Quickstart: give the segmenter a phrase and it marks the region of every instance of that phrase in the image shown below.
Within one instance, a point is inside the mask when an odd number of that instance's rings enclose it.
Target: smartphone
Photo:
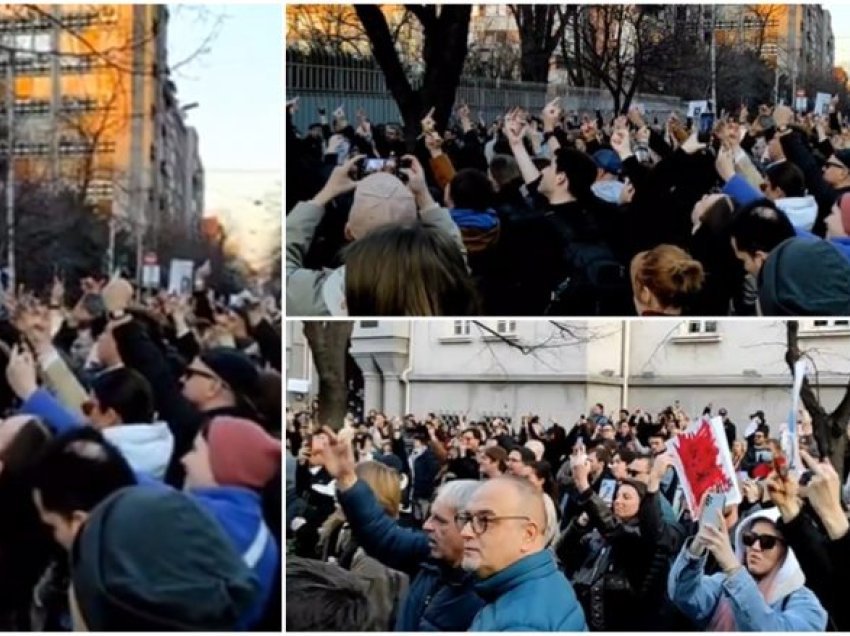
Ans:
[[[715,114],[710,112],[705,112],[700,115],[699,122],[698,140],[702,143],[707,143],[710,139],[715,123]]]
[[[718,529],[722,529],[719,524],[724,510],[726,497],[725,493],[719,493],[711,491],[706,494],[700,514],[699,524],[701,528],[707,525]]]
[[[612,504],[614,499],[617,483],[615,479],[603,479],[600,484],[599,495],[610,507]]]

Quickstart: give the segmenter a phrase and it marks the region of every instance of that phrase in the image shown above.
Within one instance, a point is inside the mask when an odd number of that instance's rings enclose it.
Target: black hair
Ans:
[[[536,456],[532,450],[524,446],[516,445],[509,450],[509,452],[515,451],[519,453],[522,463],[527,466],[533,466],[536,462]]]
[[[637,453],[627,448],[619,448],[615,454],[620,457],[621,461],[628,465],[638,457]]]
[[[589,199],[592,194],[591,188],[596,179],[597,173],[597,166],[591,157],[582,151],[570,148],[561,148],[556,153],[556,171],[566,174],[569,185],[569,192],[577,199],[581,201]]]
[[[450,195],[455,208],[461,208],[481,211],[486,210],[492,205],[494,197],[493,187],[489,178],[482,172],[473,168],[465,168],[456,173],[450,184]]]
[[[120,451],[106,440],[101,432],[91,427],[80,427],[71,430],[53,439],[46,447],[32,478],[33,489],[38,490],[43,509],[68,518],[76,511],[88,512],[118,489],[138,484],[135,474]]]
[[[365,586],[357,576],[338,565],[300,557],[286,557],[286,630],[302,632],[331,632],[364,631],[369,629],[375,621]]]
[[[478,428],[474,427],[468,427],[462,431],[462,435],[468,433],[472,435],[478,442],[483,442],[483,437],[482,432]]]
[[[557,481],[554,476],[551,464],[545,460],[535,462],[532,466],[537,478],[543,480],[543,490],[545,494],[549,495],[553,502],[557,503],[560,500],[559,495]]]
[[[134,370],[122,367],[105,373],[95,378],[92,383],[92,389],[99,403],[102,411],[112,408],[121,418],[122,423],[149,423],[153,421],[155,409],[153,391],[146,378]]]
[[[752,255],[759,251],[769,253],[781,243],[787,239],[795,236],[795,230],[785,213],[778,209],[774,203],[766,199],[760,199],[734,212],[730,226],[730,232],[738,251],[746,252]]]
[[[772,187],[781,189],[786,197],[800,197],[805,196],[805,176],[799,167],[790,161],[785,161],[768,167],[765,172],[766,177]]]

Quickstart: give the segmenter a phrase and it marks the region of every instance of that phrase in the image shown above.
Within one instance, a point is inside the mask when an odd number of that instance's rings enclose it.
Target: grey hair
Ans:
[[[455,510],[464,510],[474,494],[482,483],[476,480],[464,479],[462,480],[454,480],[446,483],[440,487],[434,503],[439,502]]]

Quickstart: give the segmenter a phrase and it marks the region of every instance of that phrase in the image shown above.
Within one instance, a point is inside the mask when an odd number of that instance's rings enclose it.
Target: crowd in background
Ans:
[[[707,407],[700,417],[719,416],[743,501],[692,513],[667,442],[696,424],[676,403],[658,412],[640,409],[610,413],[599,403],[569,427],[528,415],[519,422],[387,415],[372,410],[362,422],[349,414],[339,430],[318,426],[310,412],[287,412],[286,447],[287,628],[293,630],[520,631],[818,631],[850,628],[850,618],[841,599],[841,573],[848,558],[848,485],[840,487],[845,471],[844,457],[828,452],[807,411],[799,410],[796,425],[803,466],[790,472],[779,440],[787,431],[786,424],[768,424],[762,411],[748,415],[745,424],[735,424],[726,409]]]
[[[0,629],[11,631],[203,631],[280,630],[281,622],[281,327],[275,304],[244,293],[227,301],[206,290],[181,296],[163,292],[141,295],[127,280],[93,275],[68,290],[60,279],[46,292],[6,291],[0,321],[0,408],[0,500],[6,512],[0,530]]]
[[[555,99],[536,114],[517,108],[492,123],[476,121],[468,105],[460,105],[445,129],[438,131],[430,110],[415,139],[394,123],[373,124],[362,110],[352,122],[341,108],[300,134],[292,124],[291,111],[298,107],[296,98],[287,104],[287,304],[290,315],[701,315],[847,315],[850,311],[850,129],[835,98],[826,114],[798,113],[783,105],[728,113],[672,114],[667,121],[646,121],[638,106],[619,116],[568,112]]]

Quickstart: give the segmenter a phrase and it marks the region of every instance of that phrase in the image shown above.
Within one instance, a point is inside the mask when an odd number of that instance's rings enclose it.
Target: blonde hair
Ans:
[[[638,254],[632,260],[632,276],[636,293],[639,287],[647,288],[664,308],[682,308],[701,288],[705,277],[702,264],[690,257],[688,253],[676,246],[664,244]]]
[[[357,465],[355,471],[359,479],[363,480],[373,492],[378,502],[386,513],[393,518],[398,518],[401,502],[401,487],[400,476],[396,470],[376,461],[367,461]]]

